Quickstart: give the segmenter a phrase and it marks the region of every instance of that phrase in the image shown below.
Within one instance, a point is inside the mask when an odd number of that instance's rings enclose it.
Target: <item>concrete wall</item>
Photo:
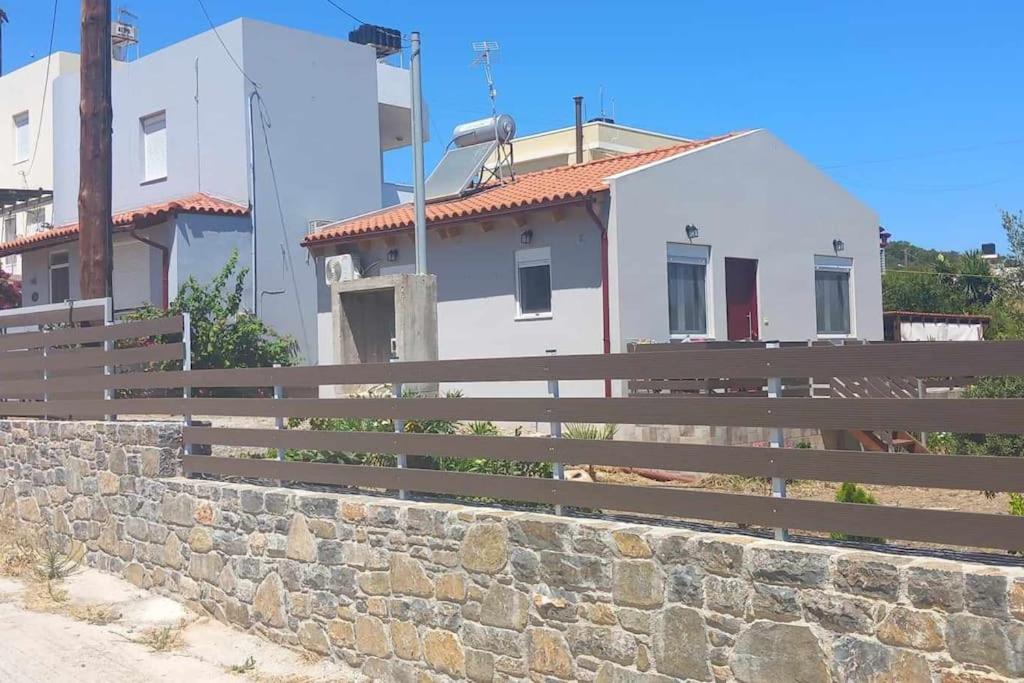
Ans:
[[[836,683],[872,681],[997,683],[1024,678],[1024,570],[772,541],[682,529],[461,506],[173,478],[180,433],[169,423],[71,423],[13,420],[0,422],[0,514],[16,519],[23,529],[46,528],[85,545],[87,564],[177,599],[224,622],[359,668],[366,679],[499,682],[571,680],[604,683],[667,683],[682,680],[706,681]]]
[[[725,257],[757,258],[761,339],[802,340],[816,338],[814,255],[834,255],[832,239],[844,240],[846,247],[840,255],[853,259],[852,292],[852,337],[882,340],[881,291],[878,236],[878,216],[767,131],[757,131],[611,180],[613,203],[610,222],[611,284],[613,300],[613,347],[622,351],[631,340],[669,340],[666,245],[670,242],[688,243],[683,226],[695,224],[701,232],[693,243],[711,247],[709,332],[717,339],[726,339]]]
[[[556,222],[550,211],[533,212],[526,227],[519,227],[510,219],[498,219],[487,233],[477,224],[464,224],[456,235],[444,238],[432,229],[428,236],[428,270],[437,277],[438,307],[438,353],[440,359],[543,355],[550,348],[561,354],[601,353],[602,345],[600,281],[600,245],[598,228],[580,207],[567,209],[562,222]],[[552,316],[545,319],[517,319],[515,252],[522,248],[551,247]],[[369,274],[410,271],[414,266],[414,246],[410,236],[403,233],[391,247],[384,239],[363,240],[352,245],[364,266],[379,263]],[[522,382],[518,383],[444,384],[442,390],[459,389],[467,395],[545,396],[548,388],[544,382]],[[595,395],[601,391],[601,382],[564,382],[561,395]],[[528,228],[534,233],[530,246],[520,244],[521,232]],[[388,250],[398,248],[398,261],[386,262]],[[321,326],[329,323],[328,309],[322,309]],[[338,362],[332,356],[321,354],[320,363]]]
[[[221,216],[194,214],[181,214],[176,217],[174,225],[175,237],[173,241],[169,279],[170,299],[174,299],[181,286],[190,275],[201,283],[207,283],[221,272],[234,250],[239,254],[238,271],[249,266],[251,253],[251,226],[248,216]],[[247,306],[252,297],[251,278],[247,278],[244,300]]]

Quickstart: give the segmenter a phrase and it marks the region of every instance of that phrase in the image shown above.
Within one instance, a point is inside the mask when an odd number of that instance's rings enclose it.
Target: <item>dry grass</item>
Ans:
[[[168,626],[149,629],[143,632],[139,637],[132,640],[133,642],[147,646],[154,652],[167,652],[179,649],[184,646],[184,641],[182,632],[186,625],[183,621],[179,626]]]

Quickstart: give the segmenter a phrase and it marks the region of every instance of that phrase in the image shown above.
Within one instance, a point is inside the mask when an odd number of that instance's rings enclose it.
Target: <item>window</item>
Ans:
[[[550,247],[520,250],[516,252],[518,318],[533,318],[550,317],[552,297],[550,266],[551,268]]]
[[[3,222],[3,242],[5,243],[14,240],[17,236],[17,217],[14,215],[4,217]]]
[[[49,257],[50,289],[50,299],[51,303],[61,303],[70,299],[70,283],[69,252],[65,251],[51,253]]]
[[[709,251],[708,247],[669,243],[667,257],[669,320],[670,335],[707,335],[707,309],[706,286]]]
[[[45,208],[34,208],[36,209],[31,209],[26,212],[26,232],[30,233],[42,227],[46,220]]]
[[[167,179],[167,154],[166,121],[165,112],[159,112],[140,119],[142,135],[143,169],[143,183]]]
[[[28,160],[30,153],[30,141],[29,116],[28,112],[23,112],[13,116],[14,138],[14,163],[20,163]]]
[[[839,335],[846,336],[851,334],[850,282],[853,263],[852,259],[832,256],[815,256],[815,284],[817,331],[819,335]]]

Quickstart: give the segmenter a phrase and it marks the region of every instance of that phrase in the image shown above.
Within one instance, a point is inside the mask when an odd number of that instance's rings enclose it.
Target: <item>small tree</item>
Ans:
[[[22,293],[21,282],[11,278],[11,274],[0,268],[0,309],[16,308],[21,306],[22,300]]]
[[[247,268],[238,269],[238,252],[234,251],[223,269],[209,283],[201,284],[190,276],[182,285],[177,296],[167,311],[148,305],[133,313],[129,319],[140,320],[177,315],[187,312],[191,319],[192,368],[197,369],[220,368],[269,367],[275,364],[292,365],[296,362],[297,348],[293,338],[276,333],[263,321],[242,308]]]

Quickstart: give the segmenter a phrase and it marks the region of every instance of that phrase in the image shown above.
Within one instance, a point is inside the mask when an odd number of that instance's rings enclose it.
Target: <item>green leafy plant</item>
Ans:
[[[567,423],[563,429],[563,438],[586,440],[613,440],[618,432],[618,425],[612,424]]]
[[[230,674],[245,674],[254,671],[256,666],[256,661],[253,656],[249,656],[241,663],[230,666],[228,670]]]
[[[966,454],[1005,456],[1024,456],[1024,435],[1004,434],[951,434],[950,439],[952,452]],[[974,384],[963,391],[964,398],[1024,398],[1024,377],[989,377],[976,380]]]
[[[0,309],[16,308],[21,306],[22,302],[22,286],[20,281],[12,279],[11,274],[0,267]]]
[[[196,369],[217,368],[268,367],[275,364],[292,365],[297,361],[297,347],[293,338],[276,333],[263,321],[242,307],[248,269],[238,267],[238,252],[234,251],[221,271],[209,283],[200,283],[190,276],[182,285],[177,296],[166,310],[147,305],[126,317],[130,320],[144,320],[178,315],[187,312],[191,319],[192,368]],[[134,345],[153,343],[147,340],[134,340]]]
[[[867,490],[856,484],[851,482],[843,482],[837,490],[835,497],[836,502],[870,505],[876,505],[877,501]],[[856,541],[874,543],[886,543],[884,538],[858,536],[854,535],[849,535],[838,532],[833,532],[830,538],[837,540]]]

